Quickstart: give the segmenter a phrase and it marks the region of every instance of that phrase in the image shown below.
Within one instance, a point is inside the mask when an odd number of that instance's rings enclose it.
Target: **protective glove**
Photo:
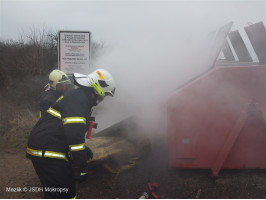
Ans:
[[[91,149],[89,147],[85,146],[86,156],[87,154],[87,160],[89,160],[93,158],[93,153]]]

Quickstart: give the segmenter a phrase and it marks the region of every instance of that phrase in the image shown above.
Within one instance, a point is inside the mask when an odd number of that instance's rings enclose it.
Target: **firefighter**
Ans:
[[[32,162],[36,172],[42,184],[45,198],[76,198],[75,180],[82,181],[86,179],[88,171],[87,160],[93,158],[93,153],[89,148],[85,146],[85,133],[88,127],[92,107],[95,106],[107,96],[113,96],[115,92],[115,83],[110,73],[103,69],[99,69],[87,75],[74,73],[73,77],[75,85],[79,87],[68,92],[56,103],[49,108],[46,112],[39,120],[33,128],[28,139],[27,151],[26,155]]]
[[[71,84],[71,82],[67,75],[62,71],[55,69],[49,75],[49,81],[47,85],[45,87],[45,91],[41,98],[40,105],[40,118],[44,112],[45,113],[47,109],[55,103],[57,99],[61,97],[67,89],[67,86]]]

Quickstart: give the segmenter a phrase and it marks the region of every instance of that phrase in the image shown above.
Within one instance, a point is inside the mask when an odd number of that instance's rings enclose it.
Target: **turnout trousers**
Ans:
[[[45,159],[39,158],[41,159],[33,159],[31,160],[33,164],[35,170],[40,180],[43,187],[44,197],[44,198],[49,199],[72,199],[77,197],[76,194],[75,182],[73,174],[73,171],[71,167],[67,162],[63,160],[49,159]]]

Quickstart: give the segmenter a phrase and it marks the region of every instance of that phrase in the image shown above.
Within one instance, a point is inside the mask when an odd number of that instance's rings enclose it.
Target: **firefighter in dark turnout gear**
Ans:
[[[93,157],[91,150],[85,146],[85,133],[87,130],[92,107],[96,105],[108,95],[113,96],[115,91],[115,83],[110,73],[103,69],[99,69],[87,75],[74,73],[73,77],[74,83],[80,87],[66,93],[57,103],[50,107],[47,111],[39,120],[33,128],[28,139],[27,156],[32,162],[36,172],[39,177],[44,189],[45,198],[76,198],[75,180],[83,181],[86,177],[88,172],[87,160]]]
[[[67,75],[62,71],[55,69],[49,75],[49,81],[47,85],[45,87],[45,91],[41,98],[40,105],[40,116],[45,113],[47,109],[55,103],[64,93],[68,88],[66,86],[71,84],[71,82]]]

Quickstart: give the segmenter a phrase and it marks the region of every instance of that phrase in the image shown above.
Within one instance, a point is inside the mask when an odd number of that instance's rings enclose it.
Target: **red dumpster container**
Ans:
[[[173,92],[168,100],[168,148],[169,166],[179,168],[208,168],[212,170],[213,176],[217,176],[221,168],[235,169],[244,168],[266,168],[266,128],[264,114],[266,110],[266,65],[258,66],[219,67],[215,68],[193,81]]]

